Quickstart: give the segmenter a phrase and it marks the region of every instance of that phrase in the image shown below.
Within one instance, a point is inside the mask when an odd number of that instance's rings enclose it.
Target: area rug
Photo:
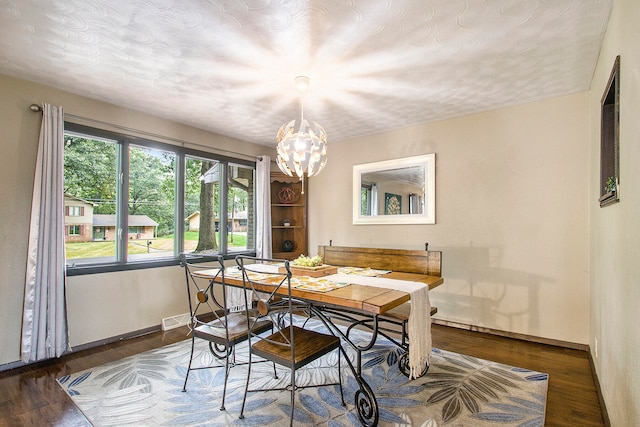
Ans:
[[[58,382],[94,426],[281,426],[289,423],[290,395],[288,391],[273,391],[249,393],[244,420],[238,418],[246,380],[246,366],[234,366],[231,370],[227,388],[226,411],[219,410],[225,369],[203,369],[190,372],[186,393],[182,391],[192,340],[183,341],[60,378]],[[362,355],[363,376],[374,391],[379,408],[379,426],[472,426],[507,425],[527,427],[544,425],[548,375],[434,348],[430,368],[425,376],[411,381],[400,372],[397,363],[400,351],[394,344],[379,338],[374,347]],[[295,426],[361,426],[353,401],[358,386],[343,359],[342,370],[346,407],[342,407],[338,386],[307,388],[296,391]],[[337,353],[334,352],[298,371],[296,380],[300,385],[337,381]],[[251,387],[271,389],[290,383],[288,371],[278,367],[278,379],[273,377],[273,366],[269,363],[253,364]],[[217,363],[204,342],[197,342],[194,362],[202,367]],[[237,348],[237,362],[242,362],[246,344]],[[368,332],[352,331],[357,339],[367,340]]]

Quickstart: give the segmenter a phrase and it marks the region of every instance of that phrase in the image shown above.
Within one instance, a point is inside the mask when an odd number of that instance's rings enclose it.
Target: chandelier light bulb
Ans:
[[[310,85],[310,81],[309,77],[305,76],[297,76],[295,79],[295,84],[298,91],[303,93],[307,91]]]

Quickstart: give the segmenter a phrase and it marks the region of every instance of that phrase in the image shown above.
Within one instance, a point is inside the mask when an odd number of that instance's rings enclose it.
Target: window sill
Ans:
[[[619,198],[617,192],[615,191],[610,191],[602,195],[599,199],[600,207],[605,207],[612,204],[619,202]]]
[[[66,277],[94,274],[145,269],[152,268],[159,268],[169,266],[175,266],[180,264],[179,258],[166,258],[151,261],[122,263],[99,264],[89,264],[77,266],[66,265]],[[224,260],[233,259],[239,255],[255,256],[255,251],[249,252],[235,252],[224,255]],[[216,259],[214,256],[209,257],[205,256],[197,260],[197,262],[209,262]]]

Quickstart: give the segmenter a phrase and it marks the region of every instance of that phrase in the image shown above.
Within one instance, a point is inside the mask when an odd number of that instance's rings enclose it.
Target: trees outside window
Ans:
[[[253,222],[255,162],[233,159],[173,146],[73,124],[66,124],[65,139],[65,204],[71,200],[76,207],[65,206],[69,221],[74,221],[72,216],[81,204],[82,219],[86,224],[72,226],[74,231],[86,226],[86,231],[67,238],[66,247],[68,268],[91,272],[90,267],[136,265],[175,261],[181,252],[195,252],[212,255],[254,251],[255,229]]]

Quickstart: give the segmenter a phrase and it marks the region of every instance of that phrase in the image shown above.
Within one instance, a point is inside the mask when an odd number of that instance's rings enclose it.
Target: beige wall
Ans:
[[[88,118],[82,122],[91,126],[91,120],[97,120],[162,136],[169,143],[175,143],[174,139],[196,144],[195,148],[229,154],[228,150],[253,156],[266,153],[268,148],[224,137],[139,113],[25,81],[0,75],[0,144],[2,151],[0,158],[0,199],[12,203],[0,203],[0,278],[0,323],[3,327],[0,336],[0,365],[20,360],[20,337],[26,262],[27,238],[36,154],[41,116],[29,110],[29,104],[45,102],[63,106],[66,114]],[[160,324],[162,318],[187,312],[188,308],[182,291],[184,286],[180,267],[163,268],[70,277],[67,290],[70,342],[74,346],[108,338]]]
[[[588,230],[587,202],[588,194],[588,93],[578,94],[420,126],[329,145],[329,161],[324,171],[309,180],[310,252],[315,253],[319,244],[366,246],[421,249],[427,241],[430,249],[443,251],[443,273],[446,283],[431,294],[432,303],[439,308],[438,319],[583,344],[589,343]],[[352,165],[436,152],[436,225],[352,225]]]
[[[614,0],[614,6],[592,84],[590,100],[590,189],[589,198],[590,218],[591,327],[590,343],[597,373],[611,421],[612,426],[640,426],[640,332],[639,328],[640,286],[640,88],[640,51],[637,44],[640,39],[640,3],[636,0]],[[598,208],[599,184],[600,101],[617,54],[621,56],[620,135],[620,203],[603,208]]]

